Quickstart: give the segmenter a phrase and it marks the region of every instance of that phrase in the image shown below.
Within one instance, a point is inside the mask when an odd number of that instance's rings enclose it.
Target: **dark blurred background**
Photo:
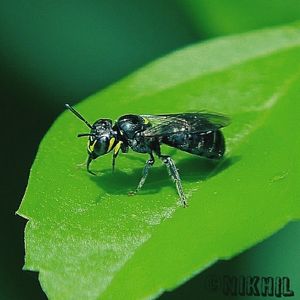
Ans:
[[[41,139],[57,116],[64,110],[64,103],[75,103],[125,76],[148,62],[186,45],[214,37],[290,22],[300,18],[300,0],[229,0],[225,1],[211,0],[162,1],[114,0],[110,1],[90,0],[85,1],[1,0],[0,5],[0,65],[2,145],[0,158],[1,162],[1,243],[0,254],[1,262],[0,299],[45,299],[35,273],[22,271],[24,256],[24,220],[15,215],[26,187],[29,172]],[[199,299],[205,291],[200,283],[210,274],[250,274],[262,272],[272,272],[279,276],[287,275],[296,276],[295,261],[300,261],[299,223],[293,223],[270,239],[228,262],[220,262],[173,292],[164,294],[162,299]],[[206,299],[221,299],[213,295],[207,295]],[[300,282],[298,275],[298,290]]]

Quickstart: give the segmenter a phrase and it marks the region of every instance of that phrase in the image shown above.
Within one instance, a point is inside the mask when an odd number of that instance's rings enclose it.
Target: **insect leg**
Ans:
[[[119,153],[120,147],[122,150],[122,143],[123,145],[122,141],[119,141],[115,147],[114,150],[112,164],[112,170],[114,173],[115,167],[115,162],[117,157]]]
[[[187,207],[187,200],[183,190],[180,177],[178,171],[174,162],[171,158],[170,156],[164,155],[160,155],[159,157],[167,167],[169,175],[171,176],[176,185],[177,191],[179,195],[181,203],[182,203],[183,207]]]
[[[87,161],[86,166],[88,174],[89,173],[93,175],[97,175],[95,173],[90,170],[90,165],[93,159],[92,159],[91,155],[89,155]]]
[[[135,194],[141,189],[144,184],[149,172],[149,170],[155,162],[154,157],[152,153],[150,153],[150,159],[146,162],[146,166],[145,164],[142,174],[142,177],[138,185],[138,186],[135,191],[131,192],[130,191],[130,195],[134,195]]]
[[[115,168],[115,162],[118,155],[118,152],[113,154],[112,165],[112,172],[114,172]]]

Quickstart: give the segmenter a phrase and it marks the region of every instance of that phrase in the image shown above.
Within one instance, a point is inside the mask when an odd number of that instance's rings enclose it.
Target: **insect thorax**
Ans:
[[[138,115],[125,115],[121,117],[117,120],[117,125],[121,134],[126,136],[126,138],[131,139],[139,132],[141,132],[145,130],[152,125],[146,122],[144,118]]]

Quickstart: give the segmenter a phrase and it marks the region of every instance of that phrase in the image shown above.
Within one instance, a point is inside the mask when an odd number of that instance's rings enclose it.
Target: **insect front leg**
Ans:
[[[91,155],[89,155],[87,160],[86,165],[87,172],[91,174],[96,176],[96,174],[90,170],[90,165],[93,159]]]
[[[126,151],[126,146],[125,149],[122,141],[119,141],[115,147],[114,150],[112,164],[112,170],[114,173],[115,167],[115,165],[116,159],[119,153],[120,147],[123,153],[124,152]],[[128,147],[127,150],[128,152]]]
[[[138,185],[138,186],[135,191],[130,192],[129,195],[133,195],[137,193],[142,187],[143,186],[148,175],[150,169],[154,163],[155,162],[154,157],[152,153],[150,153],[150,159],[146,162],[146,166],[145,164],[142,174],[142,177]]]
[[[183,190],[180,177],[178,171],[174,162],[171,158],[170,156],[162,155],[159,156],[159,157],[167,167],[169,175],[171,176],[176,185],[177,191],[179,195],[181,203],[182,203],[183,207],[187,207],[187,200]]]

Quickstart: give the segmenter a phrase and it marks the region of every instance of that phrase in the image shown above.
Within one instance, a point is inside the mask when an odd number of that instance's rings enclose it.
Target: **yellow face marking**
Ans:
[[[96,139],[93,143],[94,144],[90,144],[88,141],[88,150],[91,154],[94,150],[95,145],[97,141]]]
[[[116,138],[112,137],[109,142],[109,146],[107,152],[109,152],[112,148],[114,144],[115,140],[115,139]]]
[[[144,124],[148,124],[149,122],[150,121],[146,118],[142,118],[144,119]]]
[[[119,141],[115,147],[114,150],[114,154],[117,154],[121,146],[122,142],[123,141]]]

